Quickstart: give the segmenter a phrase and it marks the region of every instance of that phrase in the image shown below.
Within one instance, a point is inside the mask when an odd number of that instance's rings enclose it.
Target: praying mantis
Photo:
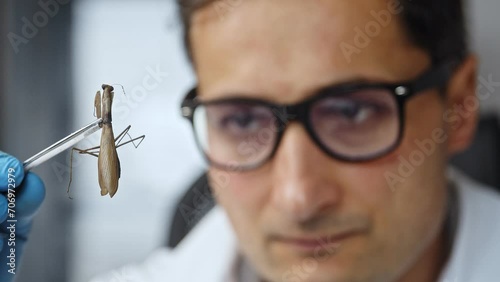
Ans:
[[[145,135],[140,136],[132,139],[128,133],[131,127],[129,124],[115,139],[112,124],[112,105],[114,96],[113,87],[104,83],[102,86],[103,93],[101,98],[101,92],[97,91],[94,101],[95,114],[98,119],[103,119],[98,126],[102,129],[101,134],[100,145],[92,148],[84,149],[72,148],[70,160],[70,179],[67,191],[68,195],[72,179],[72,168],[73,152],[77,152],[80,154],[87,154],[98,158],[98,181],[101,191],[101,196],[109,195],[112,198],[116,193],[118,189],[118,182],[121,175],[121,167],[119,158],[116,149],[124,145],[131,143],[137,148],[141,144],[145,137]],[[127,135],[131,139],[122,143],[123,139]],[[136,146],[135,141],[139,141]]]

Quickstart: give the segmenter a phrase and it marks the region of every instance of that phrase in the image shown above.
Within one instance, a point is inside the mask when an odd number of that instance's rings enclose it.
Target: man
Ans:
[[[500,247],[496,243],[500,230],[494,223],[500,214],[500,197],[457,172],[447,172],[448,157],[465,149],[473,138],[477,117],[477,107],[468,106],[475,102],[477,60],[467,51],[462,6],[459,1],[387,1],[253,0],[242,1],[180,0],[188,52],[198,79],[198,86],[188,94],[182,105],[183,115],[191,121],[198,144],[209,163],[210,184],[218,204],[174,250],[160,249],[142,264],[122,268],[94,281],[357,281],[403,282],[418,281],[496,281],[500,275],[497,263],[500,258]]]

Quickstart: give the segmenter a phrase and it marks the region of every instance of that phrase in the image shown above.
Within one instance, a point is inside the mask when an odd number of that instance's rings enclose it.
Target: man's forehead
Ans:
[[[195,63],[211,67],[210,74],[205,73],[201,80],[209,80],[213,83],[230,75],[232,80],[247,79],[250,86],[253,81],[264,81],[272,69],[277,82],[280,74],[284,77],[281,85],[289,85],[288,79],[296,79],[310,73],[317,80],[309,82],[304,79],[304,88],[308,88],[308,84],[322,84],[359,78],[386,80],[400,80],[405,77],[412,78],[415,73],[400,66],[403,61],[411,62],[411,57],[418,56],[425,62],[425,54],[408,43],[394,8],[394,2],[384,0],[368,1],[355,0],[351,1],[339,0],[320,1],[286,0],[267,1],[263,0],[241,0],[239,5],[233,7],[224,14],[217,13],[215,3],[207,6],[194,15],[191,36]],[[364,28],[372,22],[378,24],[377,34],[368,35]],[[391,16],[383,23],[377,23],[373,13],[381,13]]]
[[[388,12],[391,17],[387,23],[383,23],[385,30],[397,24],[397,15],[403,10],[399,1],[393,0],[374,0],[370,1],[360,0],[347,1],[343,0],[310,0],[306,1],[300,0],[240,0],[238,1],[211,1],[193,15],[192,20],[193,29],[210,29],[223,28],[228,31],[235,30],[250,32],[256,32],[279,33],[282,38],[313,29],[319,32],[327,32],[329,36],[350,35],[356,27],[363,27],[371,21],[375,20],[373,14],[379,12]],[[383,36],[389,32],[378,32],[378,36]],[[220,2],[231,2],[235,4],[224,3]]]

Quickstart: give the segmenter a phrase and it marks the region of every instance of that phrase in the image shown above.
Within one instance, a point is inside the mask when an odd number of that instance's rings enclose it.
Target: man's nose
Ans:
[[[319,147],[314,143],[300,124],[296,123],[291,123],[286,130],[274,157],[272,161],[272,200],[274,207],[294,221],[299,222],[303,222],[312,219],[337,207],[340,202],[343,193],[335,180],[335,174],[334,167],[340,164],[321,151]]]

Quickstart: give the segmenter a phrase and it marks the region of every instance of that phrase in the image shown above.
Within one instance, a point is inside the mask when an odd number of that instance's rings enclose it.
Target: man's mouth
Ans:
[[[335,234],[326,235],[310,236],[280,236],[276,238],[276,242],[301,253],[318,253],[322,251],[322,250],[326,250],[331,253],[331,250],[337,249],[345,240],[352,237],[356,235],[357,233],[353,231],[348,232],[344,232]]]

